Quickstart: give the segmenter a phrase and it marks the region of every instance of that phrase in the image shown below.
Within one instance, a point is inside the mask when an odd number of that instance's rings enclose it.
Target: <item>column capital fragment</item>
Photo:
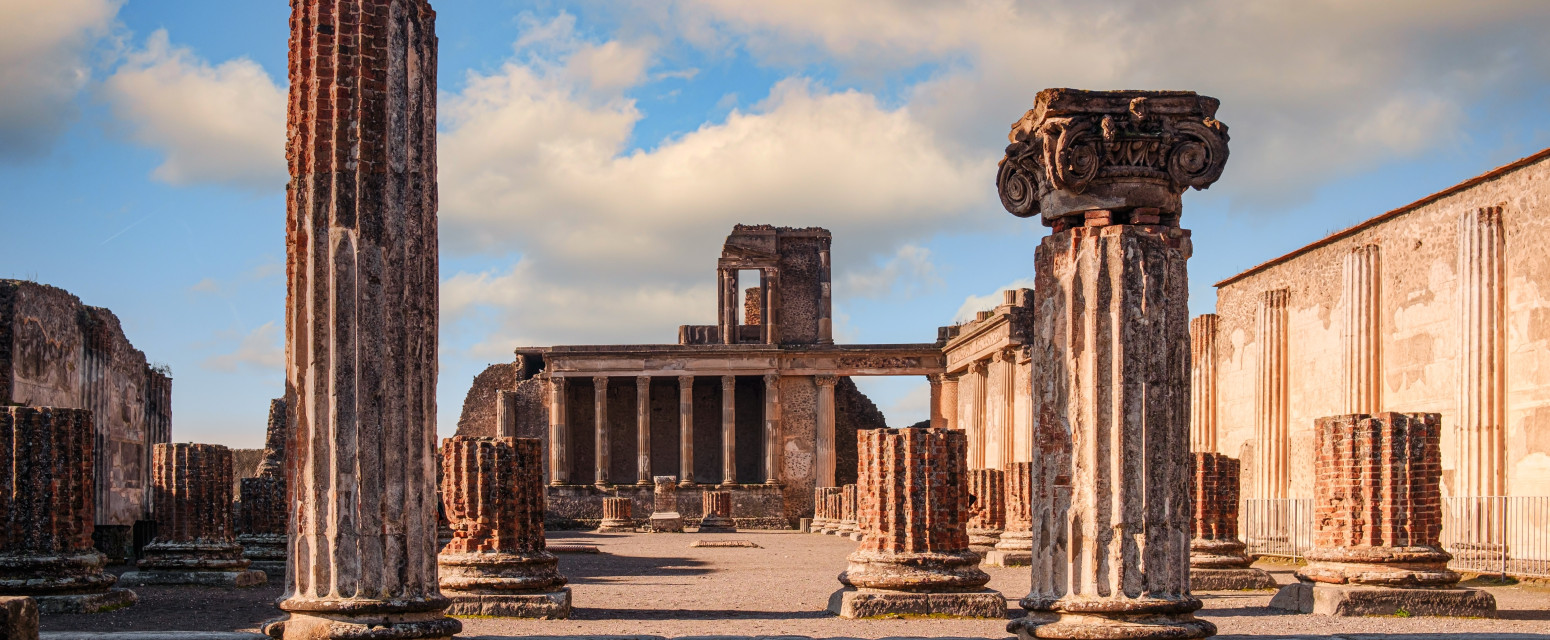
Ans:
[[[838,376],[831,374],[819,374],[814,377],[816,384],[822,387],[832,387],[836,385],[838,380]]]

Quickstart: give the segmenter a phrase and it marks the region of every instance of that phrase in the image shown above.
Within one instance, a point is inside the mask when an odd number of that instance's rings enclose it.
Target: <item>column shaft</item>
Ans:
[[[1488,207],[1463,213],[1459,227],[1459,284],[1461,337],[1458,380],[1458,427],[1455,496],[1505,496],[1506,354],[1505,310],[1505,250],[1500,207]]]
[[[1259,356],[1255,402],[1255,498],[1266,499],[1288,498],[1289,482],[1288,384],[1286,355],[1288,290],[1283,289],[1262,292],[1257,315],[1256,342]]]
[[[608,376],[595,376],[593,380],[594,388],[595,426],[594,424],[595,472],[594,483],[600,487],[609,484],[609,474],[611,462],[608,417]]]
[[[820,285],[818,341],[819,344],[833,344],[832,329],[832,272],[829,248],[825,248],[819,252],[820,262],[819,285]]]
[[[1214,314],[1204,314],[1191,320],[1190,325],[1191,357],[1191,452],[1215,452],[1217,448],[1217,396],[1215,354],[1215,345],[1218,316]]]
[[[963,425],[959,418],[961,413],[959,404],[961,376],[954,376],[948,375],[943,377],[939,409],[941,413],[945,428],[957,430],[961,430]]]
[[[764,375],[765,391],[764,418],[764,479],[767,484],[776,484],[780,482],[779,465],[779,440],[781,413],[779,390],[780,375],[773,373]]]
[[[1382,394],[1380,337],[1381,323],[1381,280],[1379,246],[1370,244],[1358,247],[1346,254],[1343,267],[1344,322],[1342,327],[1343,355],[1347,395],[1345,404],[1347,413],[1375,413],[1381,410]]]
[[[732,485],[737,483],[735,440],[736,436],[735,394],[736,382],[735,376],[722,376],[721,380],[722,394],[722,485]]]
[[[651,378],[647,376],[637,376],[637,398],[636,402],[637,416],[637,484],[645,486],[652,484],[651,463],[650,402],[650,392]]]
[[[679,376],[680,460],[680,475],[679,482],[683,485],[695,485],[694,468],[693,390],[694,376]]]
[[[814,380],[818,386],[816,459],[817,459],[816,480],[818,487],[836,487],[836,446],[835,401],[834,390],[838,380],[834,375],[817,375]]]
[[[557,485],[567,484],[569,480],[570,465],[568,454],[568,442],[569,434],[566,423],[566,379],[562,377],[553,377],[550,381],[549,441],[549,458],[550,484]]]

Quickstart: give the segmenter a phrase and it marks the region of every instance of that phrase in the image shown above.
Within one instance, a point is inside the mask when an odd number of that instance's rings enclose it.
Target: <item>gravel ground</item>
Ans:
[[[837,537],[785,532],[752,532],[733,534],[603,534],[552,532],[552,541],[598,545],[603,554],[561,554],[561,571],[570,578],[575,608],[572,619],[553,621],[487,618],[466,618],[464,638],[514,636],[788,636],[876,638],[907,636],[1007,637],[1004,621],[939,619],[843,620],[826,613],[827,597],[840,586],[836,578],[855,543]],[[1285,614],[1266,608],[1272,592],[1213,592],[1199,594],[1206,603],[1199,615],[1217,624],[1223,638],[1276,638],[1333,637],[1365,640],[1550,639],[1550,588],[1539,586],[1490,587],[1502,612],[1501,619],[1399,618],[1340,618]],[[251,630],[278,613],[272,604],[281,589],[273,585],[240,590],[194,587],[138,587],[139,605],[105,614],[46,616],[42,626],[45,631]],[[1027,569],[990,569],[990,587],[1008,595],[1011,615],[1022,614],[1015,601],[1030,588]],[[702,540],[750,540],[762,548],[691,547],[691,542]],[[1292,581],[1290,566],[1265,564],[1284,584]]]

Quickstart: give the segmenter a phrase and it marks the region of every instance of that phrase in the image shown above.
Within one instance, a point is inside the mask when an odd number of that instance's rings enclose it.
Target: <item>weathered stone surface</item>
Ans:
[[[452,601],[447,611],[459,615],[494,615],[556,619],[570,616],[570,592],[557,568],[557,557],[547,551],[543,533],[544,485],[541,473],[542,443],[536,439],[457,436],[443,441],[442,462],[446,483],[443,490],[446,509],[455,536],[438,557],[441,592]]]
[[[232,492],[233,456],[228,448],[220,445],[173,443],[156,445],[153,451],[153,490],[158,521],[155,538],[144,549],[136,570],[122,575],[119,580],[128,585],[147,584],[194,584],[212,586],[243,587],[265,584],[265,572],[250,569],[251,561],[244,557],[242,548],[236,541],[233,527]]]
[[[264,456],[256,470],[257,477],[283,479],[287,439],[289,431],[288,426],[288,405],[284,397],[271,400],[266,429]]]
[[[283,478],[279,477],[243,478],[240,483],[241,500],[236,523],[236,541],[242,547],[244,557],[251,561],[252,568],[262,571],[277,580],[284,576],[288,552],[287,524],[289,515]]]
[[[0,640],[39,640],[39,613],[37,605],[32,598],[24,596],[0,596]]]
[[[297,0],[292,3],[287,154],[291,179],[287,192],[287,397],[294,402],[287,463],[289,490],[295,499],[290,527],[292,545],[285,597],[279,605],[290,617],[265,630],[286,640],[361,639],[449,639],[462,625],[443,613],[449,601],[439,593],[436,553],[435,437],[438,299],[435,13],[427,0]]]
[[[1031,565],[1034,534],[1032,509],[1035,489],[1033,483],[1034,464],[1030,462],[1008,464],[1002,476],[1004,489],[1003,502],[1005,506],[1004,527],[993,548],[985,554],[984,564],[991,566],[1027,566]]]
[[[103,570],[107,558],[92,546],[95,501],[93,491],[94,482],[93,417],[90,411],[60,408],[0,407],[0,502],[0,596],[31,596],[37,600],[35,609],[46,613],[93,612],[105,607],[133,604],[135,594],[125,589],[111,589],[117,578]]]
[[[627,498],[604,498],[603,503],[603,517],[597,530],[599,532],[634,532],[635,526],[631,511],[631,500]]]
[[[1004,601],[998,595],[994,614],[985,609],[989,576],[978,568],[979,555],[969,550],[966,526],[969,504],[964,465],[966,439],[961,431],[933,429],[871,430],[858,436],[860,480],[858,491],[860,528],[866,534],[856,551],[848,556],[848,568],[838,577],[845,587],[831,597],[830,610],[838,615],[852,617],[899,613],[940,612],[946,614],[1000,617],[1005,616]]]
[[[864,535],[859,526],[858,517],[858,487],[854,484],[847,484],[840,488],[840,513],[839,522],[835,530],[835,534],[844,537],[848,537],[856,541],[860,541]]]
[[[1005,471],[998,469],[973,469],[968,472],[969,492],[973,500],[967,527],[971,549],[983,555],[995,546],[1006,527],[1006,502]]]
[[[1250,567],[1252,561],[1245,552],[1245,544],[1238,539],[1239,461],[1221,454],[1196,452],[1192,454],[1194,462],[1193,487],[1194,513],[1190,561],[1191,590],[1274,589],[1278,585],[1267,571]]]
[[[678,485],[678,479],[674,476],[653,476],[654,487],[653,492],[654,509],[649,521],[652,532],[681,532],[685,529],[683,519],[679,512],[677,491]]]
[[[1390,616],[1398,614],[1417,616],[1493,617],[1497,614],[1494,598],[1487,592],[1475,589],[1453,588],[1401,588],[1313,583],[1296,583],[1282,588],[1271,601],[1270,608],[1294,612],[1336,616]]]
[[[703,515],[698,527],[698,533],[727,533],[736,532],[736,527],[732,519],[732,508],[731,493],[724,491],[704,491],[703,496]]]

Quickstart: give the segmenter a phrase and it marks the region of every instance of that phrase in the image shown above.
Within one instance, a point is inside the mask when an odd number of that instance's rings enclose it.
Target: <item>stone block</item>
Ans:
[[[992,549],[984,554],[982,565],[998,567],[1015,567],[1032,566],[1032,551],[1012,551],[997,549]]]
[[[458,593],[447,595],[451,601],[446,613],[456,616],[484,616],[538,619],[566,619],[571,615],[572,597],[570,587],[563,587],[559,591],[503,594],[468,594]]]
[[[1496,617],[1496,607],[1494,596],[1482,590],[1461,588],[1403,588],[1360,586],[1300,582],[1283,587],[1272,599],[1269,607],[1294,612],[1334,616],[1390,616],[1402,613],[1413,616],[1473,617]]]
[[[128,586],[157,585],[189,585],[234,588],[252,587],[266,584],[267,576],[263,571],[255,570],[227,571],[158,569],[143,571],[131,571],[120,575],[120,582]]]
[[[989,589],[960,592],[942,592],[918,593],[864,589],[848,587],[831,594],[828,610],[843,618],[865,618],[896,615],[911,616],[948,616],[974,618],[1005,618],[1007,614],[1006,598],[1000,593]]]
[[[1190,572],[1191,591],[1214,591],[1275,589],[1278,585],[1273,576],[1263,570],[1251,567],[1244,568],[1207,569],[1191,567]]]
[[[64,614],[85,614],[105,612],[133,605],[137,602],[137,595],[129,589],[112,588],[102,592],[78,594],[41,596],[36,598],[38,611],[43,615]]]
[[[37,640],[39,636],[39,610],[32,598],[24,596],[0,596],[0,640]]]

